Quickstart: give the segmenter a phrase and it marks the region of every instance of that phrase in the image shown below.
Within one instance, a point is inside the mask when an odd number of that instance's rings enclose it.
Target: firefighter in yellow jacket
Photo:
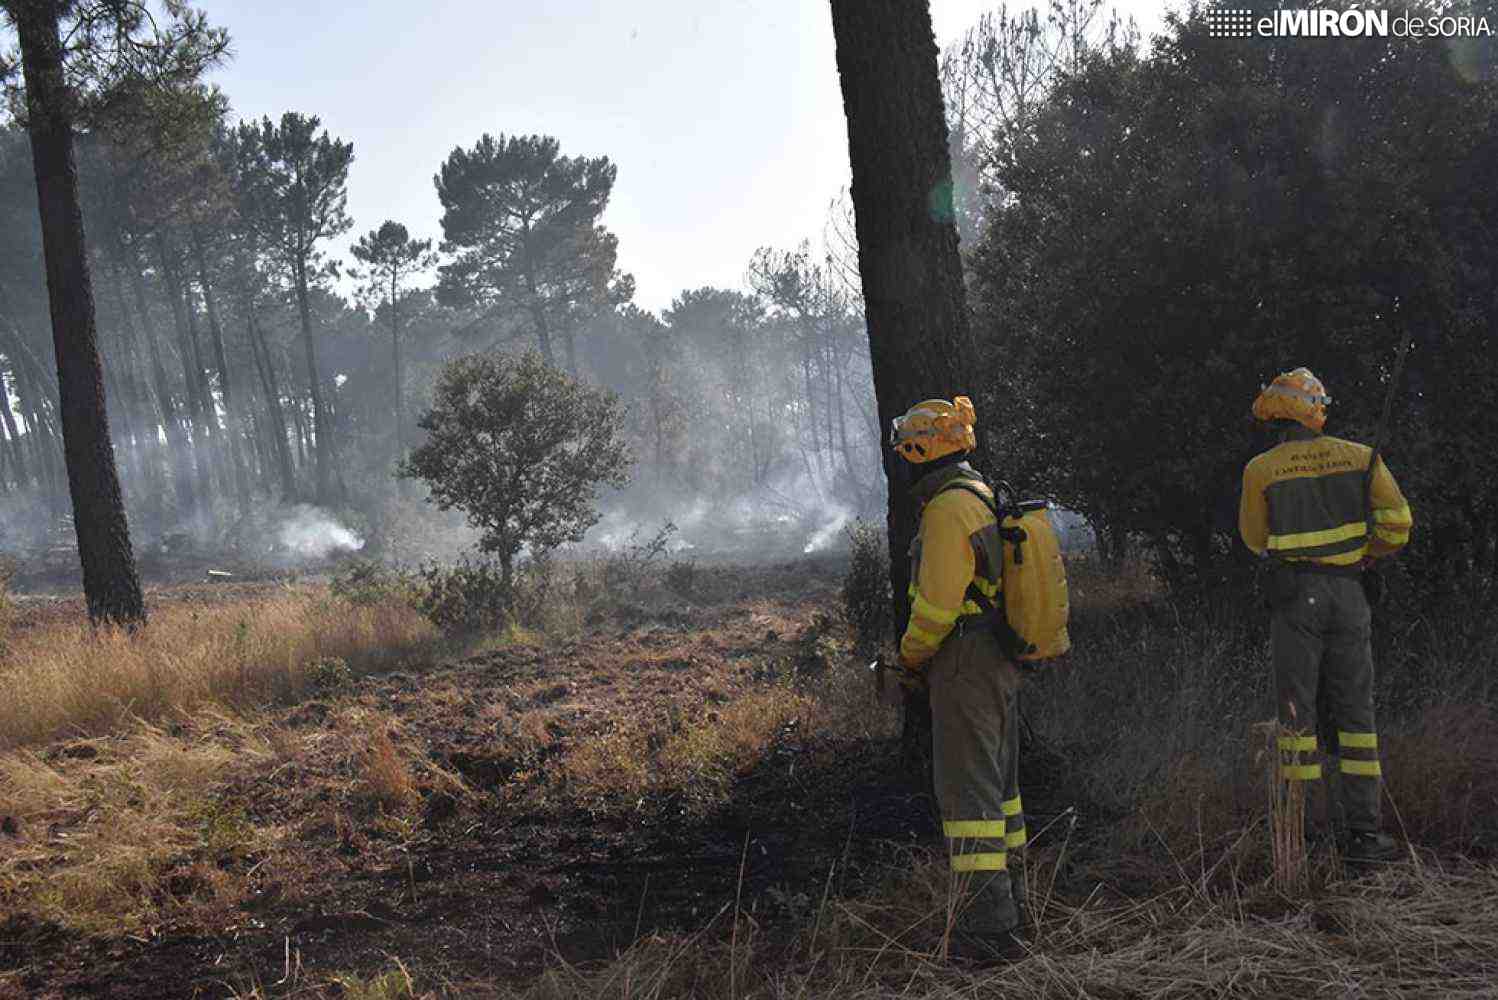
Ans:
[[[913,495],[921,511],[919,529],[911,548],[911,615],[900,644],[900,665],[928,683],[933,720],[933,776],[953,873],[968,900],[951,941],[953,954],[980,959],[1013,958],[1024,950],[1014,934],[1020,920],[1009,872],[1010,858],[1027,840],[1018,780],[1016,700],[1020,676],[984,619],[979,596],[991,607],[999,593],[1003,561],[999,526],[989,506],[993,491],[963,458],[976,447],[974,410],[968,397],[922,401],[892,423],[891,446],[913,466]]]
[[[1391,473],[1380,459],[1369,481],[1371,447],[1322,434],[1330,398],[1321,382],[1304,367],[1279,375],[1254,401],[1253,415],[1280,432],[1279,444],[1251,460],[1244,471],[1240,507],[1240,535],[1249,549],[1274,561],[1270,574],[1271,633],[1280,726],[1281,778],[1287,781],[1320,781],[1324,776],[1341,787],[1329,788],[1328,802],[1345,827],[1344,852],[1351,860],[1390,861],[1400,853],[1391,838],[1380,830],[1380,765],[1373,704],[1374,672],[1370,641],[1371,613],[1359,576],[1373,560],[1393,554],[1409,542],[1413,514]]]

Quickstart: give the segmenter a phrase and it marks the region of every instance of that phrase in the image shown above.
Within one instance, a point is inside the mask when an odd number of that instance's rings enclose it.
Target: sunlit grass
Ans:
[[[156,611],[145,629],[135,634],[112,628],[94,629],[84,623],[50,623],[15,632],[0,656],[0,750],[60,737],[105,734],[130,719],[156,720],[174,711],[191,711],[206,704],[242,706],[304,694],[323,660],[342,659],[356,674],[382,668],[433,652],[440,640],[435,628],[413,608],[399,601],[363,606],[335,600],[315,589],[262,600],[203,607],[169,605]]]

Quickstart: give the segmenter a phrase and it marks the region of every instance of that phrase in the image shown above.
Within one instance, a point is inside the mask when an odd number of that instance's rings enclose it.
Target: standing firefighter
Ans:
[[[1003,542],[992,489],[963,459],[976,447],[974,410],[968,397],[923,401],[892,423],[891,445],[914,466],[912,492],[922,514],[912,549],[911,617],[900,644],[900,663],[916,683],[928,683],[933,720],[933,772],[953,874],[969,902],[959,917],[951,942],[954,955],[979,959],[1013,958],[1024,950],[1014,934],[1020,919],[1008,869],[1009,852],[1025,845],[1026,833],[1018,785],[1017,694],[1020,676],[984,615],[999,595],[1003,569]]]
[[[1359,578],[1372,560],[1395,553],[1409,541],[1412,513],[1391,473],[1379,459],[1370,474],[1373,448],[1322,434],[1330,397],[1310,370],[1299,368],[1277,377],[1254,401],[1253,415],[1279,432],[1281,442],[1249,463],[1244,472],[1240,508],[1240,535],[1250,549],[1273,560],[1268,589],[1272,613],[1271,633],[1280,726],[1280,775],[1286,782],[1322,779],[1321,746],[1336,759],[1328,803],[1346,829],[1345,853],[1351,860],[1390,861],[1400,853],[1391,838],[1380,831],[1380,768],[1373,702],[1374,677],[1370,639],[1371,611]]]

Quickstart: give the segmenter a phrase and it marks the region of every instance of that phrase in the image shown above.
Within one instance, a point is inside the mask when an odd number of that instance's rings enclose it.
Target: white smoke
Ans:
[[[359,551],[366,542],[354,532],[333,520],[327,513],[313,506],[302,504],[290,509],[277,529],[277,540],[282,547],[302,557],[320,559],[336,551]]]
[[[849,522],[852,518],[851,512],[844,510],[837,510],[827,523],[813,533],[802,550],[804,554],[811,554],[822,550],[828,547],[837,535]]]

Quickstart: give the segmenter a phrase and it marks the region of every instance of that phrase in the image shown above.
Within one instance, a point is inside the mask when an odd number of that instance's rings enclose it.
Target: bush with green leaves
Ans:
[[[433,623],[446,632],[463,633],[494,629],[506,623],[513,609],[515,594],[512,577],[493,559],[463,557],[451,564],[426,563],[419,571],[423,586],[416,605]]]
[[[308,669],[308,680],[313,691],[319,695],[335,695],[346,690],[352,686],[354,679],[352,671],[345,659],[338,657],[323,657],[312,663]]]
[[[682,598],[691,598],[696,594],[699,580],[696,563],[692,561],[673,561],[666,570],[665,581],[667,588],[673,593]]]
[[[330,582],[330,591],[334,596],[359,606],[371,606],[394,602],[416,604],[420,596],[420,587],[410,574],[371,560],[360,559],[351,561],[334,574]]]
[[[1334,396],[1327,432],[1369,442],[1375,434],[1402,334],[1415,338],[1385,441],[1387,458],[1416,511],[1416,532],[1402,563],[1498,577],[1498,422],[1492,418],[1498,371],[1491,345],[1498,314],[1498,257],[1493,250],[1498,188],[1478,180],[1498,157],[1498,104],[1479,49],[1418,45],[1394,37],[1332,47],[1306,37],[1243,45],[1214,39],[1205,6],[1168,23],[1147,54],[1113,50],[1085,60],[1032,109],[1022,134],[996,157],[987,229],[969,257],[973,305],[992,377],[977,395],[990,462],[1026,494],[1040,492],[1083,514],[1108,537],[1145,544],[1167,583],[1210,583],[1247,557],[1235,530],[1242,466],[1273,442],[1256,435],[1248,410],[1261,384],[1295,365],[1309,365]]]
[[[850,543],[850,562],[843,581],[841,596],[843,614],[854,631],[856,652],[861,656],[872,655],[880,646],[891,638],[892,609],[890,586],[888,548],[885,531],[869,521],[859,520],[845,530]]]
[[[674,523],[667,519],[653,536],[643,541],[639,540],[639,528],[635,529],[624,544],[613,546],[603,559],[601,570],[602,582],[606,590],[615,594],[637,594],[647,580],[651,566],[666,553],[671,536],[678,530]]]
[[[402,476],[423,479],[441,510],[460,509],[481,533],[479,549],[495,561],[503,591],[513,590],[515,561],[524,548],[535,554],[549,552],[565,542],[577,542],[599,518],[596,502],[599,485],[625,486],[632,457],[620,433],[623,417],[617,395],[580,381],[550,366],[534,352],[515,357],[490,351],[456,358],[444,365],[436,385],[432,406],[418,422],[428,437],[401,466]]]

